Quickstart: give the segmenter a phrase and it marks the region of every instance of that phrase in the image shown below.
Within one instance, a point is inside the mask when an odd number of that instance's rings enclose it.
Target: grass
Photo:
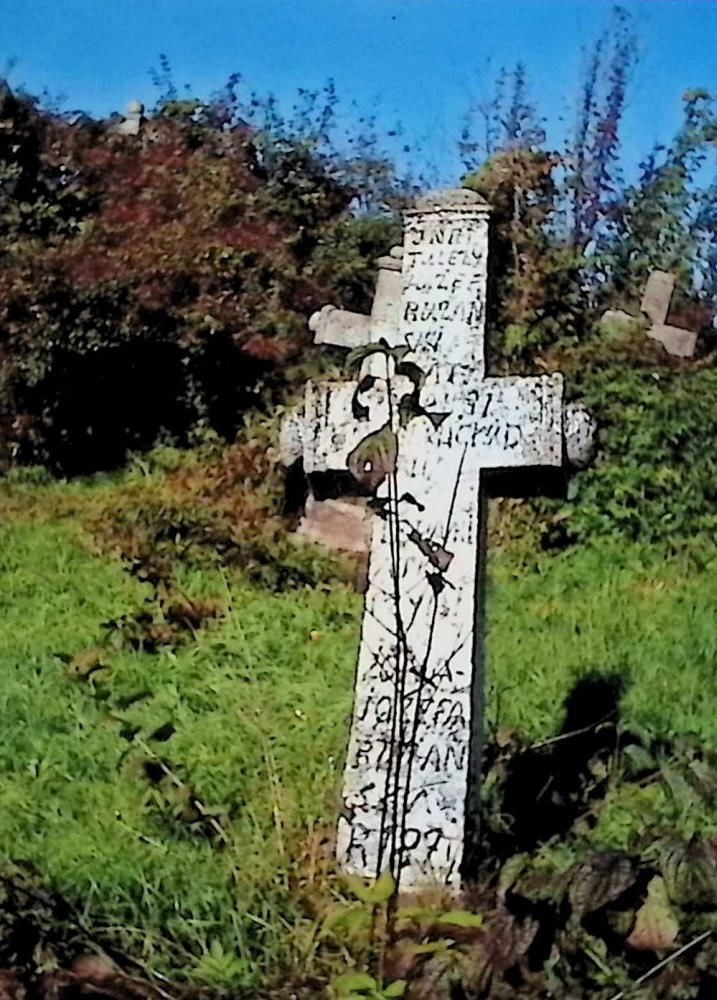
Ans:
[[[661,736],[693,734],[711,748],[717,748],[717,719],[707,700],[717,672],[717,635],[714,625],[717,608],[717,548],[705,539],[697,540],[699,564],[693,551],[670,556],[661,548],[605,541],[590,547],[580,547],[540,560],[531,568],[508,559],[494,560],[489,606],[487,650],[492,724],[518,730],[523,736],[540,739],[558,728],[566,695],[579,679],[591,673],[620,673],[627,685],[622,704],[624,723],[644,727]]]
[[[56,653],[72,654],[97,644],[102,623],[141,603],[147,588],[129,577],[118,562],[92,554],[83,545],[76,521],[28,520],[20,516],[6,523],[0,533],[0,649],[2,742],[0,746],[0,855],[33,865],[51,884],[77,902],[93,925],[113,927],[112,938],[166,972],[192,968],[214,941],[241,957],[245,969],[233,969],[233,978],[251,980],[263,972],[262,963],[286,964],[288,945],[276,940],[274,926],[293,917],[286,888],[297,844],[310,828],[333,821],[342,742],[351,701],[351,678],[357,631],[355,596],[345,590],[305,592],[272,596],[225,582],[219,573],[188,574],[182,582],[188,593],[212,591],[232,604],[225,622],[182,649],[151,655],[129,650],[109,653],[109,672],[93,681],[72,680]],[[141,772],[144,753],[120,733],[135,730],[142,741],[169,721],[177,730],[166,743],[152,744],[207,805],[231,813],[228,846],[218,848],[201,833],[182,824]]]
[[[154,654],[109,648],[106,668],[85,680],[72,679],[63,660],[103,640],[103,623],[141,605],[149,589],[126,573],[119,560],[93,551],[82,525],[82,515],[123,488],[119,477],[84,484],[6,487],[0,505],[5,516],[0,538],[0,857],[33,865],[47,882],[74,901],[86,922],[151,969],[247,988],[297,967],[305,942],[295,889],[311,833],[334,826],[350,706],[361,601],[343,586],[270,593],[216,569],[184,569],[181,585],[190,596],[213,596],[229,610],[222,621],[198,633],[196,642]],[[492,728],[515,729],[526,739],[550,738],[560,727],[564,699],[577,680],[591,672],[619,672],[628,682],[622,706],[623,722],[665,737],[691,733],[717,751],[717,721],[711,703],[717,648],[715,633],[717,548],[706,540],[699,551],[668,559],[658,547],[630,547],[606,541],[523,564],[503,553],[493,559],[489,592],[487,714]],[[594,835],[606,844],[624,844],[645,810],[667,823],[681,822],[673,807],[652,790],[615,794]],[[225,825],[226,845],[210,838],[204,825],[181,822],[182,800],[174,801],[144,773],[148,745]],[[706,817],[699,828],[717,832],[717,818]]]

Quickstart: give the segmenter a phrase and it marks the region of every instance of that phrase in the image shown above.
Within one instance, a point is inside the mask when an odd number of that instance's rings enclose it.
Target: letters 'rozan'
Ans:
[[[351,872],[371,877],[390,867],[405,889],[433,883],[456,885],[460,882],[467,826],[474,812],[479,773],[483,689],[481,644],[482,622],[480,572],[484,558],[482,474],[487,470],[544,469],[586,464],[592,446],[593,424],[582,408],[564,406],[562,375],[494,378],[485,375],[485,324],[489,207],[474,193],[458,190],[429,195],[404,215],[404,246],[381,259],[372,315],[367,317],[326,306],[309,321],[317,342],[351,347],[382,342],[386,348],[365,358],[358,380],[307,385],[303,414],[286,422],[282,436],[286,461],[302,456],[306,473],[347,468],[369,435],[387,427],[398,446],[382,469],[365,460],[357,472],[377,485],[373,531],[356,684],[355,702],[344,780],[344,807],[338,826],[337,851],[340,863]]]

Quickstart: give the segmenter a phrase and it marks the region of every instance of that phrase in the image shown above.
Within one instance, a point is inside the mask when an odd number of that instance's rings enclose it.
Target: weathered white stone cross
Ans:
[[[593,427],[583,410],[563,406],[563,376],[491,378],[485,375],[485,318],[489,208],[477,194],[458,189],[426,197],[405,215],[404,248],[381,260],[372,316],[366,317],[327,307],[310,320],[318,342],[353,346],[384,341],[388,348],[403,346],[407,352],[380,351],[364,359],[360,380],[307,385],[303,415],[284,425],[284,449],[290,459],[302,454],[306,473],[349,467],[361,481],[377,487],[376,509],[357,674],[354,712],[344,779],[344,809],[339,822],[337,851],[340,862],[351,872],[373,877],[390,866],[405,889],[431,883],[455,885],[460,881],[466,826],[475,808],[481,745],[482,688],[479,562],[483,560],[481,476],[485,469],[558,468],[587,460]]]

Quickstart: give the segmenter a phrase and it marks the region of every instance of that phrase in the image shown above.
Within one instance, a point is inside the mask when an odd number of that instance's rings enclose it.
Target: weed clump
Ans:
[[[352,996],[385,998],[403,995],[411,1000],[507,1000],[516,996],[568,999],[585,995],[608,998],[641,985],[646,999],[666,996],[707,998],[717,986],[717,948],[713,936],[717,907],[717,832],[713,818],[717,802],[717,753],[703,750],[695,740],[663,741],[629,729],[620,721],[620,704],[625,687],[618,677],[595,674],[578,683],[567,700],[564,722],[556,736],[532,745],[505,734],[488,743],[484,767],[481,823],[459,897],[430,889],[398,896],[388,871],[372,884],[350,876],[329,877],[324,884],[333,888],[322,904],[311,903],[320,927],[317,961],[334,980],[334,990],[353,984]],[[634,816],[627,842],[613,812],[614,797],[657,789],[663,800],[650,822]],[[335,976],[347,948],[357,968]],[[674,815],[665,802],[674,795]],[[701,814],[704,824],[690,825]]]
[[[180,466],[157,471],[130,485],[92,520],[91,527],[103,546],[119,553],[137,577],[153,585],[167,581],[180,566],[223,568],[239,573],[247,581],[275,592],[303,586],[322,586],[332,580],[349,581],[354,570],[349,560],[332,557],[317,547],[303,543],[290,535],[290,522],[283,515],[283,477],[272,449],[272,425],[258,425],[256,434],[247,433],[231,446],[214,445],[208,450],[185,454]]]

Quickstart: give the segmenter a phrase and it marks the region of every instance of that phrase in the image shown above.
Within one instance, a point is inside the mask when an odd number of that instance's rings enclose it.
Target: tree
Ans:
[[[638,183],[628,188],[614,212],[615,234],[609,258],[613,287],[622,296],[642,286],[649,271],[655,267],[676,273],[679,287],[686,293],[693,288],[700,270],[705,291],[712,288],[710,258],[716,229],[711,188],[699,189],[699,179],[717,132],[717,120],[710,95],[705,90],[692,90],[683,95],[684,115],[683,124],[667,150],[656,149],[641,165],[641,173]]]
[[[497,76],[492,96],[485,102],[473,103],[466,114],[458,149],[466,175],[474,174],[486,160],[503,151],[531,150],[536,151],[544,147],[545,139],[544,123],[538,116],[536,109],[529,96],[529,82],[524,64],[519,62],[510,72],[504,66]],[[476,128],[482,123],[482,136],[476,135]]]
[[[637,47],[631,17],[624,8],[615,8],[609,25],[597,41],[588,60],[581,89],[580,109],[574,139],[565,152],[566,184],[570,207],[573,250],[582,255],[589,249],[598,250],[606,237],[612,215],[612,206],[619,196],[621,183],[619,158],[620,150],[620,128],[630,75],[635,62]]]
[[[473,175],[465,180],[466,185],[482,194],[491,204],[493,212],[493,233],[490,262],[492,293],[491,298],[492,348],[497,357],[514,364],[534,363],[536,355],[561,338],[578,335],[582,323],[576,264],[569,246],[555,234],[552,224],[555,215],[558,190],[553,173],[557,160],[543,150],[513,149],[496,153]]]

